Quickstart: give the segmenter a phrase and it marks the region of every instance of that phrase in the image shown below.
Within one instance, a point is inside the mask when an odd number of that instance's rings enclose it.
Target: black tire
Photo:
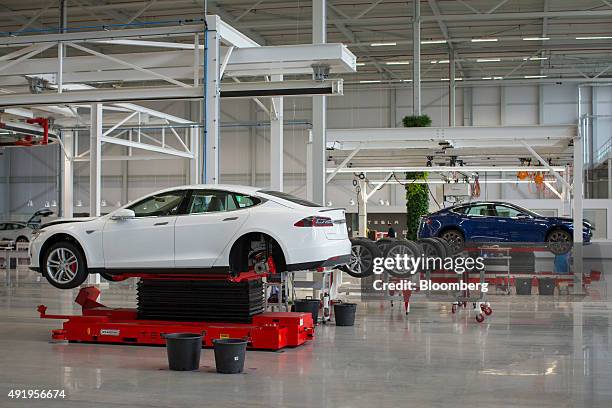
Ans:
[[[445,249],[445,255],[446,257],[450,257],[454,255],[451,247],[448,242],[441,238],[437,237],[433,237],[432,239],[437,240]]]
[[[552,253],[556,255],[560,255],[564,254],[568,252],[572,249],[573,239],[572,235],[566,230],[559,228],[555,228],[548,233],[546,239],[546,244],[548,248]]]
[[[342,266],[339,269],[353,277],[360,278],[364,278],[373,275],[374,258],[382,257],[382,253],[376,244],[367,238],[359,237],[351,239],[351,258],[348,264]]]
[[[40,266],[43,275],[52,286],[61,289],[72,289],[81,285],[88,278],[88,271],[85,257],[80,248],[68,241],[60,241],[50,246],[45,253]]]
[[[398,255],[402,256],[407,254],[409,258],[412,257],[417,258],[422,256],[422,248],[414,242],[405,240],[398,240],[393,244],[389,245],[386,252],[384,253],[384,257],[394,258]],[[386,270],[390,275],[401,278],[411,277],[420,272],[420,270],[414,271],[401,268],[392,268]]]
[[[444,241],[440,239],[432,238],[423,238],[417,241],[423,248],[423,252],[425,256],[431,256],[443,258],[447,257],[448,244]]]
[[[385,237],[375,241],[376,244],[383,254],[385,253],[389,246],[397,241],[397,238],[393,238]]]
[[[29,243],[29,239],[27,237],[23,236],[19,236],[15,241],[17,243]]]
[[[439,236],[442,240],[446,241],[451,251],[447,253],[448,256],[456,254],[462,251],[465,247],[465,239],[463,234],[459,229],[451,228],[453,229],[448,229],[442,232]]]

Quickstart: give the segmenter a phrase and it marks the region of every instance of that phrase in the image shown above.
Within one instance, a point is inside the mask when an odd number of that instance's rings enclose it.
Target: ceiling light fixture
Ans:
[[[546,41],[551,39],[548,37],[524,37],[523,40],[526,41]]]
[[[493,78],[491,77],[483,77],[480,79],[485,80],[490,80]]]
[[[356,66],[365,66],[366,64],[362,62],[358,62],[357,64],[356,62]]]
[[[373,47],[390,46],[395,46],[398,44],[395,42],[382,42],[378,43],[372,43],[369,45]]]
[[[447,60],[438,60],[438,63],[441,64],[447,64],[451,61]]]
[[[504,78],[501,76],[494,76],[493,79],[496,80],[501,80]]]
[[[387,64],[385,65],[408,65],[411,63],[408,61],[389,61],[385,63]]]
[[[545,78],[548,76],[546,75],[525,75],[524,78],[526,79],[530,79]]]
[[[499,40],[496,38],[475,38],[471,39],[471,42],[477,43],[478,42],[496,42]]]
[[[361,80],[358,82],[363,83],[379,83],[383,81],[379,80]]]
[[[612,36],[587,36],[583,37],[576,37],[576,40],[597,40],[612,39]]]
[[[445,40],[439,39],[441,40],[423,40],[422,39],[421,44],[442,44],[448,42]]]
[[[531,61],[544,60],[548,60],[548,57],[524,57],[523,60],[525,61],[529,60]]]
[[[475,61],[479,63],[494,62],[499,62],[502,60],[499,58],[484,58],[480,59],[478,59]]]

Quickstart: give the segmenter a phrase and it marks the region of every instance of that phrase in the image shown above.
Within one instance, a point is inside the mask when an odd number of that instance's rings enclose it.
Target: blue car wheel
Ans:
[[[464,237],[462,233],[458,230],[454,229],[450,229],[443,232],[440,237],[448,243],[451,249],[453,254],[460,252],[464,249],[465,243]]]
[[[546,242],[549,249],[553,254],[558,255],[564,254],[570,251],[572,246],[572,238],[571,234],[567,231],[562,229],[555,229],[549,233],[546,239]]]

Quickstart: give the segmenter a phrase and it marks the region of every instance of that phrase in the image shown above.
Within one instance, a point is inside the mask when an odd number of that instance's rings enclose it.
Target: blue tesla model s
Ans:
[[[545,217],[510,203],[493,202],[476,202],[466,203],[447,208],[423,217],[419,226],[418,238],[437,237],[445,239],[456,253],[464,249],[466,242],[495,243],[545,243],[554,254],[562,254],[568,252],[571,248],[573,240],[573,226],[571,218],[555,217]],[[583,240],[586,244],[591,241],[593,226],[588,221],[584,221],[583,230]]]

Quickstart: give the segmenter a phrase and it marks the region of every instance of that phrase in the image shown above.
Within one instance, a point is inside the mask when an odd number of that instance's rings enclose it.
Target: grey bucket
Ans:
[[[556,286],[556,283],[554,278],[538,278],[538,281],[539,295],[554,295],[554,291]]]
[[[320,305],[320,301],[317,299],[306,299],[302,299],[294,301],[294,312],[308,312],[312,314],[313,324],[317,325],[318,316]]]
[[[247,341],[242,339],[236,339],[229,338],[225,339],[217,339],[213,340],[216,369],[218,373],[230,374],[234,374],[243,372],[246,352]]]
[[[203,335],[194,333],[173,333],[171,334],[165,334],[168,361],[170,370],[179,371],[193,371],[199,369],[200,358]]]
[[[519,295],[529,295],[531,294],[532,282],[532,278],[530,277],[528,278],[515,278],[515,282],[516,294]]]
[[[334,305],[334,311],[336,326],[352,326],[354,325],[356,309],[357,305],[354,303],[338,303]]]

